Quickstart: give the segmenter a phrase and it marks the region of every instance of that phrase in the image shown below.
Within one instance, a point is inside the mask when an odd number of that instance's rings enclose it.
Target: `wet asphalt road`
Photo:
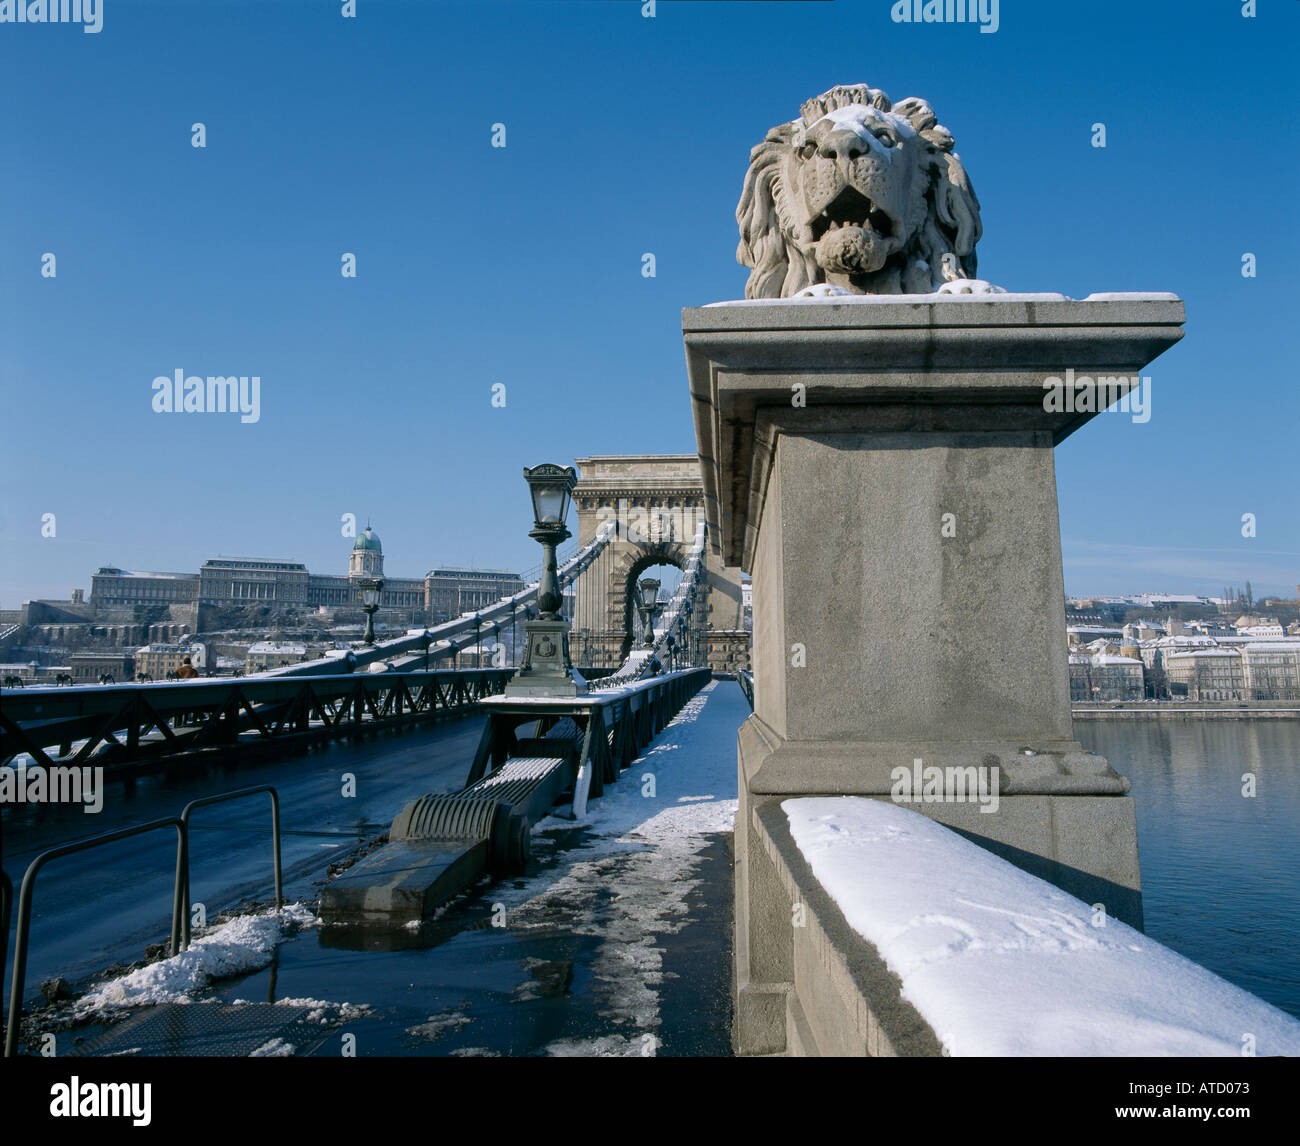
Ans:
[[[273,784],[280,798],[285,895],[290,899],[309,897],[328,864],[365,838],[386,830],[403,803],[424,791],[452,792],[462,788],[483,725],[478,716],[400,732],[382,732],[355,743],[336,740],[284,758],[240,766],[182,763],[132,781],[107,781],[102,811],[92,815],[73,805],[3,806],[3,865],[16,890],[31,859],[43,849],[178,813],[194,798],[254,785]],[[165,941],[169,930],[176,841],[174,830],[160,830],[51,862],[37,877],[25,997],[30,999],[42,980],[59,975],[73,982],[115,963],[141,959],[148,944]],[[194,812],[190,846],[192,900],[204,904],[210,916],[247,898],[268,899],[272,891],[270,799],[263,795]],[[355,776],[355,796],[344,796],[345,772]],[[11,928],[7,968],[13,967],[13,932]]]
[[[537,831],[527,873],[501,884],[483,880],[415,930],[310,927],[284,939],[267,968],[214,983],[207,997],[227,1001],[271,1002],[310,999],[364,1005],[366,1012],[297,1047],[298,1055],[338,1055],[345,1033],[361,1056],[726,1056],[730,1054],[733,868],[730,832],[716,830],[675,845],[618,842],[584,827]],[[428,729],[318,747],[297,757],[231,769],[185,767],[109,787],[104,812],[93,817],[67,807],[5,815],[5,865],[16,880],[34,853],[67,839],[175,813],[199,795],[262,783],[274,784],[281,793],[286,896],[314,903],[328,864],[384,830],[403,803],[419,792],[459,790],[482,727],[478,717]],[[137,960],[168,931],[175,834],[161,833],[108,846],[99,865],[57,860],[40,878],[27,999],[41,981],[56,974],[76,983],[116,962]],[[192,831],[193,897],[213,914],[249,899],[265,903],[270,893],[269,799],[254,796],[247,803],[202,809]],[[749,711],[740,694],[723,689],[709,697],[709,713],[731,729]],[[95,1024],[59,1034],[60,1046],[116,1037],[113,1028]],[[344,772],[356,776],[356,797],[342,796]],[[502,900],[510,904],[507,922],[493,925]]]

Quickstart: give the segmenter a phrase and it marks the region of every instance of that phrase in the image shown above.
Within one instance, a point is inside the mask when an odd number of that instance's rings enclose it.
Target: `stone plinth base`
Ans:
[[[1182,336],[1183,305],[1174,295],[997,296],[962,301],[932,295],[737,302],[682,312],[707,523],[721,561],[752,573],[754,714],[740,735],[740,811],[737,824],[737,1049],[744,1053],[932,1053],[934,1045],[880,979],[860,939],[818,943],[791,928],[792,889],[817,895],[784,847],[777,804],[790,794],[899,798],[895,769],[939,770],[944,798],[919,779],[906,804],[1127,923],[1142,925],[1135,818],[1125,779],[1073,740],[1053,448],[1104,408],[1145,384],[1139,372]],[[846,1005],[856,1008],[847,1026],[819,1019]],[[828,937],[836,911],[817,913]]]
[[[571,669],[569,650],[569,624],[565,620],[540,618],[528,621],[526,625],[526,647],[521,668],[506,687],[503,694],[509,697],[573,697],[587,691],[586,682]]]

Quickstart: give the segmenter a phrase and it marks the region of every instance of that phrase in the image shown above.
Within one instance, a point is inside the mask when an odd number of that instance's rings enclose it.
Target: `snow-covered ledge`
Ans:
[[[790,901],[791,917],[786,1025],[788,1054],[1054,1056],[1240,1056],[1248,1045],[1256,1055],[1300,1055],[1300,1022],[1115,919],[1102,920],[1091,906],[1028,874],[919,813],[867,796],[794,798],[757,810],[754,823]]]

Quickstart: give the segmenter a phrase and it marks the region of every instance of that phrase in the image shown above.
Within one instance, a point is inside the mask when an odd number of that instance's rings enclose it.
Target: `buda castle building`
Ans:
[[[302,562],[272,558],[218,557],[205,561],[197,573],[140,572],[102,566],[93,576],[90,603],[96,618],[139,606],[204,607],[216,610],[249,605],[267,605],[326,613],[359,607],[358,584],[362,579],[383,579],[380,609],[409,615],[425,613],[424,622],[432,624],[486,606],[525,587],[517,574],[504,571],[434,569],[421,579],[385,577],[383,549],[378,535],[369,524],[355,539],[346,575],[312,574]]]

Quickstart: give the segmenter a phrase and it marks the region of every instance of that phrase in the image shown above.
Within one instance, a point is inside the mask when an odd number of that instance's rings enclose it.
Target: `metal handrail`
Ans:
[[[163,755],[224,743],[210,738],[207,724],[145,744],[144,729],[161,719],[165,724],[184,712],[201,712],[224,716],[235,705],[245,710],[230,735],[256,727],[249,714],[268,704],[288,709],[305,705],[333,705],[355,699],[360,690],[370,702],[396,690],[428,690],[428,706],[405,713],[403,717],[435,718],[473,707],[474,698],[447,705],[441,698],[465,691],[490,693],[506,686],[514,670],[490,669],[413,671],[390,673],[345,673],[307,678],[203,678],[183,682],[76,687],[14,697],[6,693],[4,709],[0,714],[0,761],[26,751],[43,766],[101,763],[86,746],[74,758],[65,753],[53,759],[45,753],[46,748],[94,738],[96,746],[126,736],[120,749]],[[350,735],[358,728],[354,721],[332,727],[321,725],[307,730],[310,735]],[[298,735],[295,729],[280,726],[272,729],[272,735]]]
[[[11,985],[3,1057],[12,1057],[16,1050],[26,971],[32,896],[35,878],[43,866],[51,860],[164,827],[175,827],[178,833],[177,862],[174,884],[170,950],[173,955],[178,952],[183,871],[187,861],[186,824],[180,817],[167,817],[50,849],[37,855],[28,867],[20,887],[15,945],[15,963]]]
[[[13,885],[7,873],[0,869],[0,991],[3,990],[4,975],[7,968],[7,956],[8,938],[13,896]]]
[[[752,710],[754,707],[754,690],[752,674],[742,669],[737,671],[736,678]]]
[[[215,804],[265,792],[270,794],[272,805],[273,859],[275,898],[277,910],[283,907],[280,823],[278,794],[273,786],[265,785],[246,788],[219,795],[201,798],[191,801],[183,810],[179,819],[186,827],[183,879],[180,950],[188,949],[191,938],[190,909],[190,874],[188,844],[188,829],[191,812],[201,806]]]

